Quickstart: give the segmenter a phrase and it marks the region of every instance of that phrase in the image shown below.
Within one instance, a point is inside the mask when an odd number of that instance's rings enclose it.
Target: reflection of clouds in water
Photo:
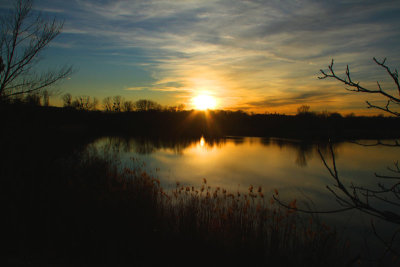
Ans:
[[[338,205],[326,186],[335,184],[323,164],[318,151],[318,149],[330,165],[332,157],[328,143],[271,138],[230,137],[221,139],[194,138],[190,139],[157,139],[108,137],[97,140],[93,146],[119,154],[123,158],[135,157],[142,161],[146,162],[146,168],[150,170],[160,169],[156,173],[166,188],[174,187],[177,180],[186,185],[200,186],[204,177],[213,188],[219,186],[231,192],[247,192],[248,185],[262,186],[264,194],[267,198],[271,196],[274,188],[278,189],[282,200],[290,201],[295,198],[299,200],[299,207],[306,207],[304,200],[309,204],[314,203],[314,210],[330,210],[337,209]],[[378,181],[373,172],[384,173],[394,160],[398,159],[398,149],[394,148],[381,146],[367,147],[347,142],[333,144],[337,167],[342,180],[347,186],[351,183],[371,188],[376,188]],[[345,226],[352,231],[359,233],[360,229],[369,230],[369,224],[365,224],[358,214],[349,212],[324,218],[335,224]],[[360,224],[364,224],[364,228],[360,228]]]
[[[148,160],[165,157],[163,164],[176,165],[173,161],[180,157],[184,158],[184,162],[193,160],[192,164],[201,163],[208,164],[208,170],[212,166],[228,172],[224,167],[234,169],[242,169],[250,173],[259,173],[259,169],[270,168],[262,171],[267,176],[279,175],[295,169],[294,174],[299,173],[315,174],[318,167],[323,167],[318,150],[328,162],[331,158],[329,143],[292,140],[293,139],[230,137],[219,139],[197,138],[175,139],[160,139],[113,137],[103,137],[92,144],[100,151],[140,156],[145,154]],[[369,172],[371,168],[372,172],[384,169],[396,159],[395,150],[382,151],[391,148],[373,147],[364,147],[351,143],[334,143],[334,150],[338,165],[345,168],[341,170],[345,175],[353,170],[357,172]],[[246,175],[246,179],[251,179],[250,175]],[[325,175],[326,170],[321,168]],[[221,172],[222,177],[227,175]],[[196,157],[201,155],[202,159]],[[299,169],[294,166],[303,167]],[[179,157],[170,157],[174,155]]]
[[[106,137],[95,142],[96,146],[102,147],[103,151],[109,150],[113,153],[128,154],[143,157],[151,167],[172,170],[176,175],[176,180],[185,181],[192,184],[197,184],[202,178],[207,177],[217,185],[229,187],[240,184],[247,188],[248,184],[260,185],[265,184],[269,187],[295,187],[297,183],[306,177],[317,177],[324,173],[319,157],[314,157],[319,146],[322,151],[326,151],[326,144],[316,144],[311,142],[286,139],[239,137],[230,137],[218,139],[198,138],[173,139],[127,138],[119,137]],[[309,188],[321,183],[310,183]],[[298,170],[293,163],[302,168]],[[314,163],[308,165],[309,160]]]
[[[174,184],[177,180],[185,184],[196,185],[201,184],[202,179],[206,178],[212,186],[220,186],[233,191],[240,190],[245,192],[250,184],[257,186],[261,185],[267,191],[277,187],[287,199],[294,198],[299,195],[299,190],[310,196],[320,207],[331,207],[336,205],[325,186],[334,184],[318,153],[318,149],[327,162],[331,163],[331,154],[329,150],[329,144],[287,139],[267,138],[231,137],[219,139],[198,138],[176,139],[159,139],[107,137],[98,140],[93,144],[100,151],[107,151],[126,159],[134,157],[145,162],[148,170],[161,169],[157,174],[162,180],[168,177],[168,183]],[[395,149],[376,147],[364,147],[351,143],[334,143],[334,149],[338,168],[342,179],[346,185],[353,183],[361,186],[374,187],[379,183],[373,172],[385,173],[386,169],[397,157]]]
[[[331,194],[326,190],[326,186],[334,183],[323,163],[318,152],[330,163],[331,157],[328,144],[286,139],[268,138],[231,137],[220,139],[195,138],[181,139],[158,139],[107,137],[98,140],[92,145],[100,151],[108,152],[126,159],[134,157],[144,161],[147,165],[147,169],[151,170],[160,169],[158,174],[161,179],[167,176],[172,183],[178,180],[186,184],[199,185],[203,178],[207,178],[211,185],[224,187],[227,189],[238,190],[238,184],[244,192],[250,184],[257,186],[262,185],[267,191],[278,187],[282,192],[286,190],[288,198],[296,197],[299,190],[308,194],[317,203],[322,206],[337,205],[331,201]],[[353,183],[362,186],[376,186],[378,182],[373,172],[385,173],[386,169],[397,157],[395,149],[380,147],[364,147],[351,143],[335,143],[334,148],[338,168],[342,179],[346,185]]]
[[[220,147],[224,145],[226,141],[226,138],[212,139],[205,139],[204,137],[198,138],[184,138],[174,139],[156,138],[134,137],[136,138],[128,137],[104,137],[99,139],[94,142],[98,148],[105,152],[115,152],[119,153],[121,152],[125,153],[132,152],[142,155],[155,153],[161,150],[166,150],[171,151],[176,154],[182,155],[186,149],[190,147],[194,147],[198,146],[208,148]]]
[[[318,148],[325,159],[331,159],[331,154],[329,151],[329,146],[327,142],[323,142],[317,143],[304,140],[283,139],[275,138],[260,138],[238,137],[214,138],[213,139],[201,137],[202,138],[190,138],[168,139],[163,138],[127,137],[117,137],[103,137],[96,141],[96,146],[104,152],[121,153],[121,152],[126,153],[133,152],[140,155],[143,155],[156,153],[161,150],[167,150],[179,155],[183,155],[185,151],[191,148],[196,147],[209,150],[215,148],[223,148],[228,142],[237,146],[246,145],[278,146],[281,149],[287,148],[295,151],[296,156],[295,163],[301,167],[306,167],[309,160],[316,154],[318,154]],[[334,147],[335,152],[337,153],[337,148],[342,143],[337,143]]]

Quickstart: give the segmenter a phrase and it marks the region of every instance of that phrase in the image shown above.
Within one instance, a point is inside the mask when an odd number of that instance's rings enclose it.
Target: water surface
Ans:
[[[231,137],[209,140],[203,138],[199,139],[162,140],[136,138],[104,137],[95,141],[92,145],[100,151],[117,154],[123,166],[134,167],[139,165],[147,171],[159,178],[165,188],[173,188],[178,180],[183,185],[200,186],[204,177],[212,187],[222,187],[232,192],[241,191],[247,191],[250,185],[256,187],[261,186],[265,195],[272,196],[274,188],[278,190],[280,198],[284,201],[297,199],[300,207],[316,210],[334,210],[340,208],[332,193],[325,186],[334,186],[334,181],[323,163],[322,158],[331,166],[332,162],[332,156],[329,144],[306,141],[271,138],[237,137]],[[376,141],[359,140],[355,142],[343,142],[332,144],[339,176],[346,185],[353,184],[373,189],[377,189],[377,184],[391,182],[377,178],[374,174],[390,175],[388,167],[393,167],[395,162],[400,158],[400,148],[381,145],[372,146]],[[335,226],[340,231],[348,235],[362,236],[358,243],[368,240],[369,246],[373,247],[376,238],[371,232],[370,217],[357,211],[350,211],[322,216],[322,219]],[[383,235],[389,236],[394,228],[392,225],[375,220]],[[374,203],[378,207],[384,209],[386,204]],[[393,144],[394,140],[385,140],[386,143]]]

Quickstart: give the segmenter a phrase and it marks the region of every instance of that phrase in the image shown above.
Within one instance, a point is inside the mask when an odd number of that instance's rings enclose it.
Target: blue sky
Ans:
[[[308,104],[314,110],[325,110],[373,114],[365,106],[364,100],[381,101],[370,94],[366,96],[347,92],[341,84],[333,81],[317,79],[320,68],[325,69],[334,57],[337,73],[343,73],[345,66],[349,64],[355,79],[375,90],[377,80],[382,81],[386,88],[394,88],[384,71],[374,64],[371,57],[388,58],[387,63],[393,68],[400,66],[400,1],[360,1],[352,0],[334,1],[290,0],[252,1],[222,0],[218,1],[164,0],[131,1],[57,0],[35,0],[34,11],[41,11],[44,16],[55,17],[65,21],[63,32],[42,55],[41,66],[45,68],[70,64],[77,70],[75,74],[57,87],[58,91],[68,92],[74,95],[91,95],[101,99],[106,96],[120,95],[129,100],[148,98],[165,105],[185,104],[190,107],[190,99],[199,94],[208,94],[216,97],[219,108],[236,109],[259,112],[281,112],[289,114],[295,112],[299,105]],[[11,1],[0,0],[2,11],[9,7]],[[59,96],[53,96],[53,103],[59,103]]]

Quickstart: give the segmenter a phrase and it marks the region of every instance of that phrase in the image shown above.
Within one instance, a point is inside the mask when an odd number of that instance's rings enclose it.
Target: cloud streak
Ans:
[[[101,53],[115,63],[140,67],[150,77],[147,85],[127,85],[132,88],[146,87],[150,90],[195,94],[205,90],[224,100],[227,106],[241,106],[251,104],[258,107],[263,103],[276,107],[294,101],[295,97],[302,101],[316,99],[329,101],[333,95],[327,93],[313,94],[308,92],[318,92],[324,85],[316,79],[316,74],[334,58],[339,63],[348,64],[365,73],[361,78],[370,79],[366,74],[375,70],[369,60],[374,56],[387,56],[395,67],[400,61],[399,47],[400,39],[398,27],[400,20],[398,16],[400,9],[397,1],[365,1],[347,0],[339,1],[293,0],[247,1],[223,0],[215,1],[173,0],[123,1],[90,1],[76,0],[66,4],[61,1],[48,2],[41,0],[39,6],[49,5],[48,10],[64,10],[65,24],[65,39],[78,48],[86,51],[86,55]],[[281,97],[274,97],[279,94],[288,97],[286,101]],[[293,95],[289,90],[295,90],[297,95]]]
[[[346,93],[336,93],[320,91],[309,91],[307,92],[286,93],[280,96],[271,97],[267,97],[260,101],[251,102],[247,103],[251,106],[271,108],[269,107],[277,107],[291,105],[312,104],[317,103],[321,101],[328,102],[334,102],[334,99],[340,98],[342,96]]]

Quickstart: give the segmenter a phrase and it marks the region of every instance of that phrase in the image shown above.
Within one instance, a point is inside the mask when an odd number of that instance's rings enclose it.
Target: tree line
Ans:
[[[88,96],[79,96],[73,97],[70,93],[66,93],[61,97],[63,102],[63,107],[67,108],[71,108],[79,110],[93,111],[98,110],[103,110],[107,112],[125,112],[140,111],[161,110],[176,111],[180,111],[184,110],[185,106],[184,104],[180,104],[175,106],[164,106],[154,101],[146,99],[142,99],[135,101],[130,100],[126,100],[122,97],[118,95],[105,97],[101,102],[101,105],[97,98]]]

